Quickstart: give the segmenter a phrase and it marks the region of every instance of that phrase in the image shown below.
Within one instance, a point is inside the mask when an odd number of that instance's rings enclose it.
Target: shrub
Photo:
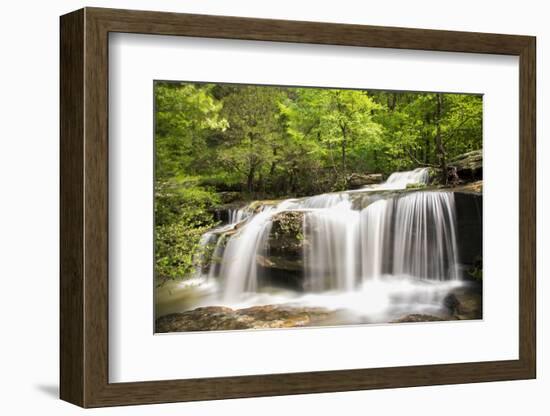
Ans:
[[[157,280],[161,282],[170,279],[189,277],[195,269],[195,261],[200,249],[199,241],[204,232],[216,225],[209,209],[219,202],[217,195],[207,189],[199,187],[185,187],[181,188],[170,184],[157,184],[155,195],[155,273]]]

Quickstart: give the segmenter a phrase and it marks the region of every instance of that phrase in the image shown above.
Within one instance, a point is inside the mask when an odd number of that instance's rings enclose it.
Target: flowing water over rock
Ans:
[[[368,186],[359,190],[331,193],[267,204],[243,207],[229,213],[229,224],[206,233],[200,242],[204,246],[211,246],[211,260],[207,262],[201,257],[199,263],[208,263],[209,267],[197,266],[197,278],[208,282],[209,287],[214,289],[194,306],[226,306],[243,308],[272,304],[290,304],[302,307],[322,307],[331,310],[349,310],[364,317],[359,321],[386,322],[407,314],[441,313],[443,299],[450,289],[461,285],[454,193],[445,190],[400,192],[411,184],[428,184],[428,169],[421,168],[413,171],[394,173],[382,184]],[[274,252],[285,247],[283,233],[293,230],[292,248],[301,247],[301,252],[295,253],[300,290],[289,291],[275,287],[266,270],[273,266]],[[297,213],[289,218],[295,223],[284,223],[286,213]],[[363,201],[359,206],[354,202],[359,195]]]
[[[429,180],[429,172],[427,168],[418,168],[411,171],[399,172],[395,172],[391,174],[385,183],[385,184],[381,186],[385,189],[404,189],[407,185],[414,184],[427,184]]]
[[[233,209],[229,209],[228,216],[229,224],[235,224],[240,222],[249,217],[251,214],[247,207],[243,207],[245,208]]]

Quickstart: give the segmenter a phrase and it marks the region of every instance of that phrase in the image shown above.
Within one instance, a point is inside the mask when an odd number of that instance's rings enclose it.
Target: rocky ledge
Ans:
[[[347,185],[349,189],[358,189],[368,185],[378,184],[383,182],[383,175],[379,173],[361,174],[363,173],[353,173],[347,177]]]
[[[321,308],[294,307],[286,305],[266,305],[234,310],[227,307],[217,306],[203,307],[180,313],[175,313],[161,317],[156,320],[156,333],[172,332],[220,330],[281,328],[315,326],[328,321],[334,313]]]
[[[461,180],[466,181],[481,180],[483,175],[483,153],[482,149],[477,150],[466,153],[459,156],[449,162],[449,166],[452,166],[456,168],[456,173]]]

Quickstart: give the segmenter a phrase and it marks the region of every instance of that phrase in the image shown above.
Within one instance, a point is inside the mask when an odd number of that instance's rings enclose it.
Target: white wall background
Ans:
[[[475,1],[445,2],[428,0],[360,2],[350,0],[328,1],[282,0],[274,1],[234,0],[223,2],[212,0],[156,0],[84,1],[52,0],[47,2],[19,0],[2,4],[0,15],[1,44],[0,81],[0,174],[3,198],[0,207],[0,317],[1,321],[0,364],[1,414],[40,414],[73,415],[84,411],[58,400],[58,123],[59,53],[58,16],[84,6],[96,6],[303,20],[536,35],[538,39],[538,259],[538,303],[539,357],[538,380],[310,395],[90,410],[88,414],[117,415],[191,415],[236,414],[245,415],[316,414],[392,414],[453,416],[466,414],[545,415],[549,411],[550,365],[544,351],[550,333],[545,320],[545,300],[550,300],[550,286],[544,282],[549,260],[544,259],[544,247],[550,237],[549,222],[544,220],[543,212],[550,210],[548,196],[542,189],[550,171],[542,166],[550,159],[550,145],[546,144],[543,127],[546,103],[550,102],[550,93],[545,62],[550,55],[550,29],[545,2],[533,0],[513,1]]]

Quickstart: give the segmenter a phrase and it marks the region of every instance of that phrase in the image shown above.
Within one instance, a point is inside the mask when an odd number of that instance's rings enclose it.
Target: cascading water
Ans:
[[[252,211],[246,207],[231,212],[229,224],[212,232],[216,237],[204,235],[203,240],[208,244],[214,244],[213,261],[207,274],[221,283],[221,299],[226,303],[233,304],[262,291],[264,279],[263,270],[258,264],[259,257],[268,258],[268,244],[274,216],[285,211],[298,211],[303,213],[303,269],[302,288],[307,293],[356,293],[368,286],[372,293],[375,282],[386,282],[397,278],[408,282],[419,281],[434,282],[459,280],[458,257],[454,196],[452,192],[417,190],[413,192],[371,192],[404,189],[410,183],[428,183],[428,170],[423,168],[408,172],[398,172],[391,175],[385,183],[362,190],[361,198],[367,198],[368,203],[355,204],[358,190],[330,193],[299,199],[290,199]]]
[[[453,193],[447,192],[416,192],[396,199],[394,235],[399,237],[394,238],[393,267],[393,273],[397,275],[409,275],[421,278],[440,280],[455,280],[459,279],[458,268],[458,251],[456,239],[456,219]]]
[[[250,219],[244,227],[237,231],[237,233],[230,238],[224,251],[221,265],[220,274],[224,287],[224,299],[229,300],[233,300],[237,299],[244,293],[256,292],[257,286],[257,263],[256,256],[265,250],[265,243],[271,227],[270,215],[273,208],[267,207]]]
[[[343,198],[337,203],[331,206],[327,196],[326,204],[330,207],[323,209],[312,210],[304,215],[304,235],[307,242],[307,249],[304,249],[305,281],[306,290],[317,292],[336,289],[353,290],[357,279],[357,265],[356,258],[358,254],[359,220],[359,212],[352,210],[351,203],[348,198]]]
[[[272,216],[294,205],[294,200],[287,200],[275,206],[266,206],[247,220],[246,224],[236,231],[228,240],[221,260],[220,275],[223,285],[223,299],[230,301],[241,299],[243,294],[256,292],[258,285],[258,274],[257,255],[265,254],[267,249],[266,244],[271,230]]]
[[[393,204],[391,200],[382,199],[374,202],[360,212],[360,218],[361,270],[363,278],[380,279],[384,271],[384,255],[387,255],[390,241],[391,223],[391,219],[393,208]]]
[[[228,220],[229,224],[235,224],[240,222],[249,217],[251,213],[248,209],[248,207],[243,207],[245,208],[233,209],[229,209],[228,212]]]
[[[305,239],[308,243],[304,248],[305,270],[305,280],[308,289],[316,292],[334,289],[346,291],[356,289],[358,285],[372,279],[379,279],[385,275],[396,276],[405,276],[430,280],[458,280],[458,251],[456,241],[456,231],[453,194],[449,192],[415,192],[407,195],[399,195],[375,201],[360,211],[353,210],[349,202],[340,203],[332,208],[308,212],[305,216]]]
[[[429,181],[429,170],[426,168],[418,168],[411,171],[399,172],[395,172],[390,175],[384,184],[378,185],[373,188],[380,189],[405,189],[407,185],[414,184],[427,184]]]

